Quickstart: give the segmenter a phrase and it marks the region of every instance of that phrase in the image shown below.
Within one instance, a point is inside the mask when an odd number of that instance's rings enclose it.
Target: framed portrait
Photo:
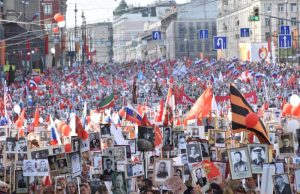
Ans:
[[[296,192],[300,192],[300,169],[296,169],[298,170],[295,170],[294,174],[295,172],[295,182]]]
[[[266,128],[270,131],[268,132],[276,132],[275,126],[276,128],[276,123],[272,122],[268,122],[266,127],[268,127]]]
[[[186,135],[183,133],[178,133],[177,136],[178,141],[177,148],[180,149],[186,149],[187,147]]]
[[[184,171],[184,167],[182,166],[173,166],[174,169],[173,170],[174,174],[173,172],[173,175],[179,176],[183,182],[185,182]]]
[[[80,151],[81,149],[81,139],[77,137],[72,138],[74,137],[71,138],[72,145],[71,143],[73,152]]]
[[[19,194],[25,194],[29,193],[29,184],[28,177],[24,177],[23,175],[23,171],[21,170],[16,170],[15,173],[15,185],[16,193]]]
[[[14,138],[18,137],[19,130],[13,129],[9,129],[9,137],[14,137]]]
[[[114,157],[115,157],[115,147],[111,147],[107,148],[104,150],[103,151],[103,156]]]
[[[91,146],[89,146],[91,151],[97,151],[101,150],[100,138],[100,134],[96,132],[92,133],[90,133],[89,136],[89,143],[90,141],[89,145]]]
[[[115,147],[121,147],[121,146],[125,147],[126,154],[126,158],[129,159],[131,158],[131,154],[130,145],[115,145]]]
[[[127,140],[128,144],[130,147],[131,154],[135,154],[136,152],[136,139],[131,139]]]
[[[138,137],[137,146],[139,151],[150,151],[154,150],[155,145],[154,144],[154,132],[153,127],[149,127],[139,126],[138,129]]]
[[[111,135],[110,124],[109,123],[107,124],[100,124],[101,137],[104,138],[110,137]]]
[[[187,144],[187,149],[188,163],[193,164],[193,163],[197,163],[202,161],[201,151],[201,147],[199,142],[195,142]]]
[[[133,162],[125,165],[125,172],[126,172],[125,174],[127,179],[134,177],[140,176],[144,175],[145,171],[144,173],[144,164],[141,160],[141,162]]]
[[[80,151],[83,152],[85,152],[90,150],[90,146],[89,148],[90,144],[89,139],[83,140],[82,138],[81,140],[81,144],[80,149],[81,147]]]
[[[34,149],[36,150],[32,150],[30,153],[31,159],[37,160],[40,159],[48,159],[49,151],[48,149]]]
[[[226,147],[226,131],[215,131],[215,139],[214,137],[215,141],[215,147],[224,148]]]
[[[106,148],[113,147],[114,147],[115,143],[114,137],[111,137],[103,139],[103,144],[106,146],[102,146]]]
[[[155,158],[159,158],[160,157],[152,154],[154,153],[150,152],[147,152],[146,155],[146,165],[148,170],[153,170],[154,166]]]
[[[263,164],[269,162],[269,155],[268,146],[265,144],[248,144],[248,148],[250,156],[252,172],[254,174],[261,174],[263,170]]]
[[[52,154],[55,155],[59,154],[64,153],[64,146],[54,146],[56,147],[52,147]]]
[[[281,123],[282,112],[283,111],[279,109],[275,109],[274,111],[273,109],[273,120],[277,123]]]
[[[38,159],[40,160],[36,160],[36,165],[37,169],[35,173],[36,176],[48,176],[49,174],[49,166],[48,159]]]
[[[58,169],[60,173],[61,174],[65,174],[69,173],[68,162],[67,163],[67,158],[59,158],[58,160],[58,157],[56,161]]]
[[[102,168],[102,156],[93,156],[92,159],[92,163],[93,167],[98,168],[100,168],[98,167]]]
[[[80,175],[82,171],[81,158],[80,152],[78,151],[76,152],[72,152],[67,154],[69,160],[71,165],[71,172],[72,178],[76,177]]]
[[[63,142],[64,146],[66,144],[71,144],[71,137],[70,136],[67,136],[63,137]]]
[[[290,183],[289,178],[287,173],[285,173],[281,174],[273,175],[273,179],[275,194],[292,194],[291,184]]]
[[[7,135],[8,133],[8,127],[6,126],[0,126],[0,141],[5,141],[7,136],[9,135]]]
[[[204,126],[205,133],[207,133],[209,130],[214,129],[215,129],[215,123],[216,125],[215,121],[216,123],[216,118],[214,117],[211,118],[207,117],[208,118],[203,118],[202,121],[202,126]]]
[[[197,165],[198,166],[194,167],[191,173],[192,177],[192,180],[193,186],[197,186],[197,185],[201,187],[205,186],[206,185],[208,181],[207,180],[206,175],[204,170],[201,166]]]
[[[202,158],[207,158],[207,160],[210,156],[208,142],[200,142],[201,154]]]
[[[159,159],[155,159],[154,172],[154,178],[153,178],[155,186],[156,185],[163,185],[166,179],[168,179],[171,175],[172,177],[172,170],[173,168],[172,163],[172,159],[168,159],[160,158]]]
[[[49,155],[48,158],[48,162],[50,171],[56,171],[58,169],[56,161],[57,160],[56,155]]]
[[[218,117],[217,120],[217,128],[220,130],[227,130],[229,126],[228,123],[229,123],[228,119],[227,119],[223,117]]]
[[[112,173],[116,171],[116,163],[114,157],[110,157],[104,156],[102,157],[102,161],[103,175],[105,176],[104,179],[108,181],[112,179],[111,178]]]
[[[263,120],[266,122],[268,122],[272,121],[272,111],[268,110],[266,110],[263,115]]]
[[[168,148],[171,149],[173,141],[172,143],[172,128],[170,127],[164,127],[163,130],[163,144],[164,148]]]
[[[43,130],[39,132],[40,136],[40,141],[48,141],[48,132],[45,128],[45,130]]]
[[[248,148],[246,147],[242,147],[238,148],[234,148],[227,150],[229,158],[229,162],[230,166],[231,174],[233,180],[247,178],[252,176],[250,161],[248,153]]]
[[[127,194],[127,190],[126,181],[124,174],[124,172],[116,172],[112,173],[112,185],[111,190],[113,194]]]
[[[293,133],[284,133],[279,136],[279,151],[280,155],[285,156],[293,156],[294,154],[294,138]]]
[[[274,144],[278,142],[277,139],[277,137],[276,132],[271,132],[270,131],[269,136],[270,143],[274,145]]]
[[[17,139],[14,137],[6,137],[6,153],[13,153],[17,152],[16,146],[17,144]]]
[[[17,140],[16,145],[16,151],[19,153],[27,153],[27,148],[28,150],[27,145],[27,140],[23,137],[21,137]]]
[[[115,158],[117,162],[121,162],[125,163],[127,159],[126,154],[126,147],[124,146],[117,146],[114,148],[115,152]]]
[[[31,176],[35,175],[36,171],[35,162],[35,160],[24,160],[23,163],[23,176]]]

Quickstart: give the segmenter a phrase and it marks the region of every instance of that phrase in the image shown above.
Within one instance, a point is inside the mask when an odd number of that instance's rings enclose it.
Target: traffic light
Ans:
[[[260,8],[256,7],[254,9],[254,16],[258,16],[259,18],[259,9]]]
[[[253,16],[252,14],[249,18],[250,21],[259,21],[259,17],[260,19],[259,14],[259,8],[258,7],[254,7],[253,10]]]

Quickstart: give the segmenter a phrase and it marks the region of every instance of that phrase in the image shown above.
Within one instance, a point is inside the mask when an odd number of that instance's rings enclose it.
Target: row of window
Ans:
[[[295,3],[286,4],[288,5],[287,10],[285,6],[286,5],[285,3],[281,3],[277,5],[278,12],[286,12],[284,11],[293,12],[297,12],[297,4]],[[265,12],[271,12],[272,8],[272,4],[268,3],[264,5],[264,8]]]
[[[292,17],[289,19],[293,21],[288,21],[288,26],[289,24],[289,22],[291,26],[296,26],[297,24],[297,18],[296,17]],[[270,26],[270,18],[265,18],[265,26]],[[279,25],[286,25],[286,20],[279,20]]]

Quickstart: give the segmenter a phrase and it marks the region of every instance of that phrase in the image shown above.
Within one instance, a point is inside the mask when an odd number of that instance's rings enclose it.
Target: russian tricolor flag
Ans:
[[[36,90],[38,86],[36,82],[33,80],[29,80],[29,83],[28,84],[30,89],[32,90]]]
[[[51,144],[54,145],[59,145],[63,144],[61,142],[61,140],[56,128],[51,115],[50,116],[50,130]]]
[[[124,110],[126,114],[125,113],[126,117],[125,115],[126,120],[131,121],[129,122],[138,123],[136,124],[140,125],[142,121],[142,117],[141,116],[136,110],[132,108],[127,106],[127,107],[124,108]]]

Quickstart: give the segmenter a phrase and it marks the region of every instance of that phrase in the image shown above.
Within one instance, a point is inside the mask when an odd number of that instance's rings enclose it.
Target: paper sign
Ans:
[[[186,185],[182,182],[182,179],[178,176],[172,176],[168,178],[165,182],[166,187],[172,191],[173,193],[177,194],[182,193],[187,189]]]

